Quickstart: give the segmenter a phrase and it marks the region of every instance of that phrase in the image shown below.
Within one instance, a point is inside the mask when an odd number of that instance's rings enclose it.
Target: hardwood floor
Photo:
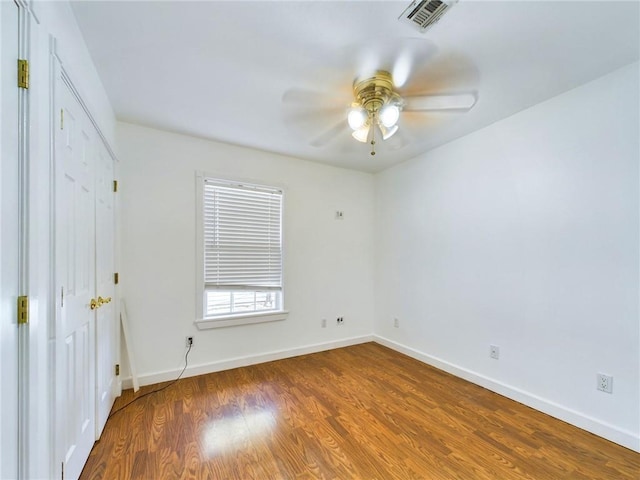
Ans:
[[[166,390],[137,401],[108,420],[101,440],[94,447],[80,479],[242,479],[502,479],[640,479],[640,455],[584,431],[374,343],[366,344],[180,380]],[[135,397],[129,389],[116,402],[114,410]],[[144,387],[137,396],[159,387]]]

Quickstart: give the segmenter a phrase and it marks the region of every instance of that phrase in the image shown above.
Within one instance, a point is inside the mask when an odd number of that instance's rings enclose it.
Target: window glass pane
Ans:
[[[256,301],[257,309],[271,309],[276,307],[275,297],[276,293],[274,292],[256,292]]]
[[[208,291],[206,294],[206,312],[207,316],[225,314],[231,312],[231,292],[212,291]]]
[[[256,312],[281,310],[281,293],[272,291],[225,291],[213,290],[205,292],[205,302],[206,310],[205,315],[209,317],[214,316],[249,313]]]
[[[255,292],[233,292],[233,312],[236,313],[255,311]]]

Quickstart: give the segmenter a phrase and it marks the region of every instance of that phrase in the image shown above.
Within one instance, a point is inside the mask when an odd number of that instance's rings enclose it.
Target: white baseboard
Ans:
[[[640,436],[631,432],[591,417],[531,393],[495,380],[459,366],[455,365],[436,357],[424,353],[380,336],[374,335],[373,341],[427,364],[478,385],[549,415],[618,444],[635,451],[640,452]]]
[[[359,344],[374,341],[374,337],[371,335],[355,337],[328,342],[303,346],[290,349],[273,351],[255,355],[234,358],[226,360],[190,366],[189,365],[182,376],[184,378],[221,371],[278,360]],[[180,373],[182,369],[178,369],[139,375],[138,379],[141,386],[154,384],[174,380]],[[122,380],[122,389],[131,389],[133,386],[131,376]]]

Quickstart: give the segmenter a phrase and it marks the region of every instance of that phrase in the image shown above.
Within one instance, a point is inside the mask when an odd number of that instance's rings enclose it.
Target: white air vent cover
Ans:
[[[440,18],[457,0],[415,0],[407,7],[398,19],[413,26],[423,33],[437,22]]]

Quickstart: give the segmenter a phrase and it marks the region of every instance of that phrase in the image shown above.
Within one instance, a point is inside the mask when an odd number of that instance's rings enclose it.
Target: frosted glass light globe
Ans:
[[[383,140],[386,140],[395,134],[398,130],[398,126],[396,125],[394,125],[394,126],[388,129],[382,130],[383,136]]]
[[[380,121],[384,126],[388,128],[392,127],[398,122],[399,116],[400,111],[397,105],[389,104],[382,107],[379,114]]]
[[[348,123],[352,130],[357,130],[364,126],[366,122],[368,117],[366,111],[362,108],[352,108],[348,114]]]
[[[354,138],[360,142],[365,143],[366,143],[369,135],[369,126],[364,126],[352,132],[353,139]]]

